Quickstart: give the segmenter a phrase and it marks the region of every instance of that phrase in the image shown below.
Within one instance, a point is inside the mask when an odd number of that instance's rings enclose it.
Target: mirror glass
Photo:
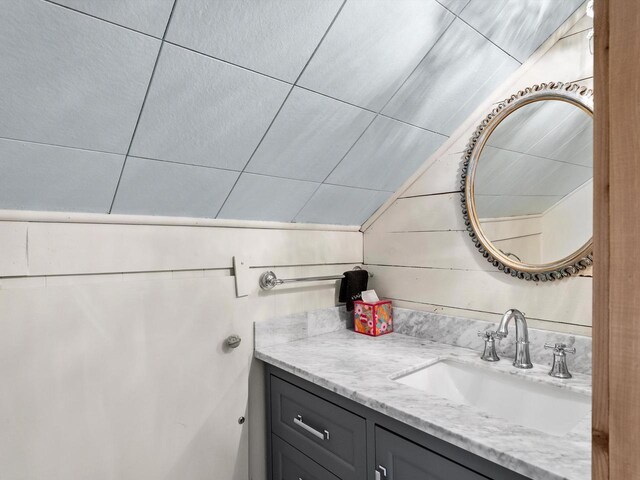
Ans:
[[[593,133],[592,116],[578,105],[557,99],[545,99],[531,102],[515,110],[502,120],[488,138],[480,154],[475,171],[474,198],[477,218],[485,238],[510,259],[522,263],[537,265],[553,263],[572,255],[592,239],[593,187]]]

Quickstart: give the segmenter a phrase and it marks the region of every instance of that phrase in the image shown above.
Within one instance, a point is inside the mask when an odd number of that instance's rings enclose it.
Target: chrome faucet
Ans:
[[[498,338],[505,338],[508,334],[508,325],[511,319],[515,319],[516,343],[516,347],[515,358],[513,364],[515,368],[528,369],[533,367],[530,358],[528,332],[528,328],[524,314],[516,309],[510,309],[503,315],[497,331]]]
[[[570,348],[567,344],[561,343],[549,344],[545,342],[544,349],[553,349],[554,357],[552,367],[549,373],[551,377],[566,379],[573,378],[569,371],[566,362],[566,354],[569,353],[574,354],[576,351],[575,347]]]

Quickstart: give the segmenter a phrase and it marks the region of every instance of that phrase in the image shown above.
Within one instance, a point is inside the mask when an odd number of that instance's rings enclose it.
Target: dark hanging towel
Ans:
[[[353,311],[353,301],[361,299],[361,292],[367,290],[368,278],[369,276],[367,270],[352,270],[343,273],[344,277],[341,281],[339,296],[339,302],[346,302],[347,311]]]

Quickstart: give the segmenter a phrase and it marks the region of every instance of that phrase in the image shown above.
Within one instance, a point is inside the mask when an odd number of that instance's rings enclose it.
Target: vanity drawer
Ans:
[[[366,480],[366,423],[365,419],[314,395],[275,376],[271,376],[271,427],[273,432],[316,462],[323,466],[343,480]]]
[[[276,436],[272,434],[273,474],[273,480],[341,480],[287,443]]]

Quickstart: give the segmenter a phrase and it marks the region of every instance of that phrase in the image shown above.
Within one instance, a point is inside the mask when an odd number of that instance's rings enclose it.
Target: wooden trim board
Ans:
[[[640,217],[637,210],[640,185],[640,65],[636,60],[640,45],[640,2],[624,0],[596,0],[595,5],[595,95],[594,242],[595,246],[593,330],[594,342],[593,459],[592,479],[597,480],[623,480],[640,478],[640,457],[638,453],[638,432],[640,428],[640,363],[637,358],[640,347],[640,294],[640,256],[638,252],[638,238],[640,234]]]
[[[608,335],[609,319],[609,261],[608,257],[609,247],[609,188],[608,96],[608,0],[602,0],[595,3],[594,27],[595,31],[594,88],[594,239],[593,316],[592,327],[593,366],[592,459],[592,480],[609,480],[609,430],[608,419],[609,403],[608,380],[609,360]]]
[[[283,222],[248,220],[180,217],[145,215],[107,214],[103,213],[9,210],[0,210],[0,222],[63,223],[102,224],[136,225],[171,226],[214,227],[260,229],[295,230],[342,231],[355,232],[360,231],[360,225],[339,225]]]

